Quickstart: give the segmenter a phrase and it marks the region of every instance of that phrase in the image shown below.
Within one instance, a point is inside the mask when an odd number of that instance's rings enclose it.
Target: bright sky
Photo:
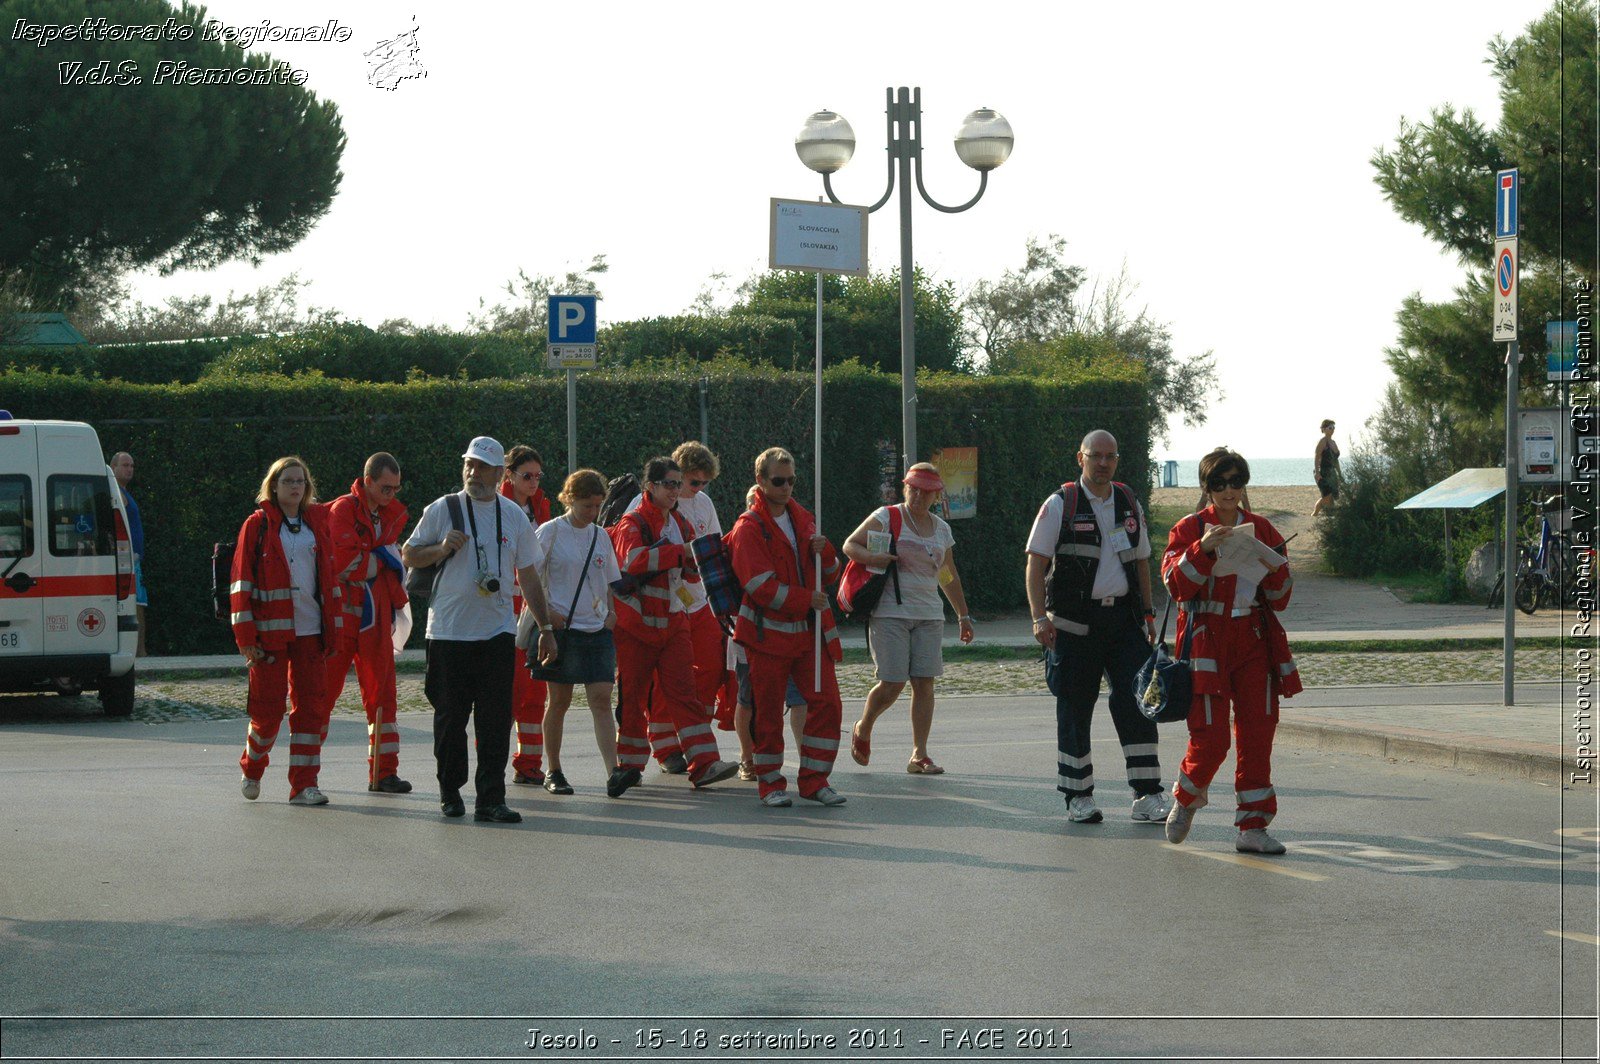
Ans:
[[[736,282],[766,264],[768,197],[814,198],[822,183],[797,160],[792,139],[810,112],[830,107],[855,126],[857,156],[834,180],[841,199],[869,205],[884,191],[884,88],[921,86],[927,191],[948,204],[968,199],[978,178],[957,160],[950,140],[968,110],[992,106],[1013,124],[1017,147],[974,209],[952,216],[915,206],[916,262],[959,288],[1019,264],[1029,235],[1063,234],[1071,261],[1102,277],[1128,266],[1142,303],[1170,326],[1180,355],[1214,349],[1227,395],[1198,431],[1174,422],[1171,455],[1188,459],[1225,442],[1256,458],[1309,454],[1322,417],[1335,417],[1347,442],[1378,406],[1397,306],[1410,291],[1444,299],[1462,268],[1391,211],[1372,180],[1371,153],[1394,140],[1400,122],[1449,101],[1498,122],[1497,88],[1484,61],[1491,36],[1514,37],[1546,8],[1545,0],[1355,1],[1335,6],[1270,3],[863,3],[816,11],[741,3],[417,4],[216,0],[207,12],[227,24],[318,24],[333,16],[354,31],[350,42],[265,46],[308,74],[311,89],[339,105],[348,137],[342,189],[329,214],[299,247],[263,262],[140,282],[139,297],[250,290],[297,270],[313,283],[308,299],[374,324],[393,316],[454,327],[518,269],[555,274],[605,252],[602,321],[681,313],[719,270]],[[426,77],[384,92],[367,84],[365,50],[410,28],[414,14]],[[874,270],[899,263],[894,200],[871,218],[870,255]]]

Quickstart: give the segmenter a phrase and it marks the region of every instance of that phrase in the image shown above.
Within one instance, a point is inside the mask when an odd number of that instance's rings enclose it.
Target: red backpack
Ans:
[[[880,601],[887,582],[892,578],[896,604],[902,603],[897,564],[893,562],[882,572],[872,572],[867,567],[852,560],[847,563],[838,586],[837,601],[843,615],[870,614]],[[890,555],[897,555],[897,542],[901,527],[900,506],[889,506]]]

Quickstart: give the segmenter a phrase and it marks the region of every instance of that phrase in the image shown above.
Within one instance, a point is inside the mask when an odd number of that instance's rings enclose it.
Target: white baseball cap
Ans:
[[[493,467],[503,467],[505,458],[503,446],[493,438],[485,436],[479,436],[472,440],[462,457],[474,459]]]

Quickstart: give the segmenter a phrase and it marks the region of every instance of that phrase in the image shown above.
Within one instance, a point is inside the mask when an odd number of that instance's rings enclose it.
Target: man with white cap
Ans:
[[[537,570],[538,548],[529,520],[516,505],[497,492],[505,460],[501,444],[482,435],[473,439],[463,455],[462,495],[441,497],[428,505],[403,551],[403,561],[411,569],[438,565],[427,622],[427,665],[425,692],[434,709],[434,745],[443,814],[451,819],[466,814],[460,791],[468,777],[467,720],[472,717],[477,752],[475,820],[516,824],[522,817],[505,804],[505,773],[509,755],[516,618],[512,609],[513,573],[540,629],[538,656],[542,659],[555,655],[555,639]]]

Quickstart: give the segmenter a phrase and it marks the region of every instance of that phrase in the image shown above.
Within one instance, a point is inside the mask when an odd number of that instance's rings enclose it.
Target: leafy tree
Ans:
[[[1064,264],[1065,240],[1053,234],[1044,242],[1029,239],[1023,269],[1007,271],[998,281],[975,283],[964,302],[969,342],[983,355],[986,373],[1054,376],[1065,368],[1081,366],[1085,352],[1116,352],[1141,364],[1150,389],[1151,421],[1157,439],[1168,439],[1168,418],[1178,414],[1191,427],[1205,423],[1208,403],[1221,395],[1212,351],[1182,358],[1174,354],[1169,327],[1153,318],[1146,307],[1132,310],[1138,286],[1124,267],[1116,277],[1093,285],[1084,293],[1082,268]]]
[[[42,47],[31,41],[10,41],[0,72],[0,218],[0,271],[22,271],[45,305],[70,311],[93,280],[152,265],[166,272],[244,258],[253,261],[295,245],[328,210],[341,180],[339,162],[346,141],[337,109],[297,84],[225,85],[155,83],[163,59],[203,68],[282,69],[263,52],[248,53],[235,44],[203,39],[204,7],[174,7],[160,0],[127,0],[110,7],[83,0],[0,0],[0,25],[79,24],[84,18],[107,15],[117,24],[161,26],[167,18],[194,30],[189,40],[56,40]],[[61,70],[71,74],[137,76],[138,84],[60,84]]]
[[[1515,165],[1521,176],[1519,351],[1526,360],[1544,354],[1544,323],[1560,318],[1577,276],[1595,279],[1594,245],[1597,142],[1594,103],[1597,94],[1596,9],[1593,0],[1559,0],[1515,40],[1493,39],[1487,61],[1500,85],[1501,117],[1491,131],[1473,112],[1442,105],[1424,122],[1402,120],[1395,144],[1374,154],[1375,180],[1397,212],[1457,256],[1470,273],[1448,302],[1431,304],[1412,294],[1398,311],[1399,343],[1385,351],[1404,400],[1421,405],[1441,404],[1467,417],[1491,417],[1502,407],[1503,348],[1490,338],[1493,200],[1492,173]],[[1542,374],[1523,376],[1536,393]]]
[[[187,297],[171,297],[157,307],[129,300],[126,288],[118,288],[113,302],[85,308],[74,320],[89,341],[101,344],[150,342],[291,332],[310,327],[335,324],[340,318],[338,311],[314,306],[300,308],[300,295],[311,284],[294,272],[277,282],[240,295],[230,292],[218,301],[203,293]]]
[[[516,278],[505,283],[504,290],[508,298],[488,307],[480,297],[478,313],[469,315],[469,328],[482,332],[512,332],[546,336],[548,331],[548,298],[552,295],[600,295],[596,280],[609,271],[605,254],[595,254],[587,266],[580,269],[570,269],[559,279],[553,275],[542,274],[530,276],[524,269],[519,268]]]
[[[1043,244],[1031,236],[1026,242],[1024,263],[1020,269],[1006,270],[997,281],[981,280],[972,285],[962,303],[969,345],[983,355],[985,364],[994,365],[1020,343],[1037,343],[1072,331],[1077,310],[1074,300],[1085,276],[1082,268],[1064,263],[1066,239],[1052,233]]]
[[[862,364],[898,375],[900,371],[900,307],[899,276],[898,270],[861,277],[823,275],[824,358],[827,366],[858,358]],[[730,315],[751,314],[792,321],[800,341],[793,365],[785,368],[811,368],[815,349],[816,283],[814,274],[788,271],[771,271],[755,275],[742,286]],[[915,340],[917,372],[967,369],[962,347],[963,325],[953,283],[933,281],[919,268],[913,274]]]

